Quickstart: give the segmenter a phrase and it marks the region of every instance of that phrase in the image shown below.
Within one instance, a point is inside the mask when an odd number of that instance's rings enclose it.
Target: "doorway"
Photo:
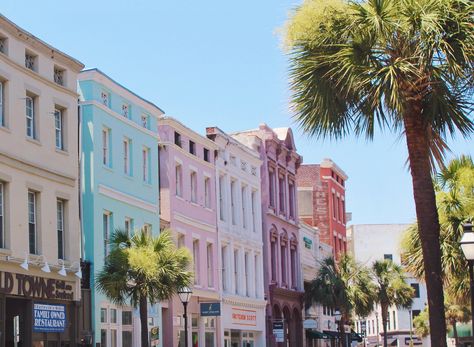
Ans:
[[[30,329],[27,328],[31,322],[29,303],[28,300],[12,298],[6,298],[5,313],[5,347],[24,347],[28,346],[28,342],[31,338],[31,334]]]

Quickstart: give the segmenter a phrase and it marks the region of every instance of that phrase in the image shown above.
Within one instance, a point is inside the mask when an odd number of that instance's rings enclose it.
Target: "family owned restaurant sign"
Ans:
[[[66,306],[63,304],[54,304],[38,303],[34,303],[33,308],[33,332],[64,332],[66,325]]]

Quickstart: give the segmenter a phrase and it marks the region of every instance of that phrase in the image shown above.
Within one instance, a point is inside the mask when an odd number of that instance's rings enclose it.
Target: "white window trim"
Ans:
[[[37,246],[37,195],[36,191],[28,190],[28,241],[30,242],[30,230],[29,231],[30,224],[34,224],[34,249],[33,253],[29,252],[32,254],[37,254],[38,251]],[[30,197],[34,198],[33,199],[32,205],[30,203]],[[30,221],[30,215],[34,216],[33,217],[33,221]],[[33,208],[33,211],[30,210],[31,205]],[[31,250],[30,247],[30,243],[29,244],[29,251]]]
[[[35,100],[34,98],[30,96],[26,96],[25,101],[25,105],[26,127],[26,133],[28,137],[34,139],[36,138],[35,119]],[[29,120],[31,122],[30,133],[28,130],[28,124]],[[30,104],[32,105],[28,105],[28,102],[32,103]]]
[[[56,108],[54,112],[55,122],[55,145],[57,149],[63,150],[64,148],[63,124],[63,111],[59,109]]]
[[[62,240],[62,250],[61,248],[62,257],[59,257],[59,238],[58,239],[58,259],[64,259],[66,258],[65,249],[65,201],[61,199],[57,199],[57,231],[58,237],[61,230]],[[59,215],[60,210],[61,210],[61,214]]]

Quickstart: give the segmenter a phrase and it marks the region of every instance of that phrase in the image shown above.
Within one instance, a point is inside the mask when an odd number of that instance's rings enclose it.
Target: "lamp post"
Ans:
[[[192,289],[188,287],[183,287],[178,290],[178,295],[182,303],[184,308],[184,312],[183,316],[185,324],[185,347],[188,347],[188,331],[187,310],[187,306],[192,294]]]
[[[473,271],[474,257],[474,235],[472,223],[467,223],[463,225],[463,229],[464,233],[460,242],[460,245],[465,257],[468,262],[470,281],[471,303],[471,324],[472,346],[474,346],[474,275]]]
[[[343,327],[341,327],[342,323],[341,322],[342,318],[342,314],[341,313],[339,310],[336,310],[334,314],[335,320],[338,325],[338,329],[340,334],[340,345],[346,347],[345,344],[345,333]]]

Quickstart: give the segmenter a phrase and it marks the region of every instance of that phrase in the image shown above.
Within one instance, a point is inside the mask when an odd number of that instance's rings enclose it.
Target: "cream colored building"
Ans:
[[[73,346],[78,340],[78,302],[80,298],[80,273],[78,273],[81,248],[79,216],[78,179],[79,170],[78,147],[77,74],[84,66],[79,62],[20,28],[0,14],[0,306],[4,313],[0,322],[0,346],[12,345],[14,340],[23,346],[41,346],[48,341],[68,342]]]

